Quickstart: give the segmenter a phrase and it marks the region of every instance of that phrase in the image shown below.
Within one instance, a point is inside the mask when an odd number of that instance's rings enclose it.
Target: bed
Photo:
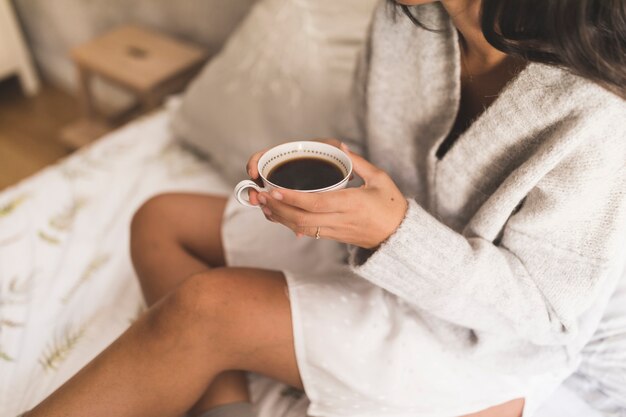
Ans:
[[[0,194],[0,417],[13,417],[36,404],[72,375],[127,328],[145,308],[131,265],[128,251],[129,223],[133,213],[143,201],[155,194],[172,190],[224,194],[230,193],[230,188],[208,161],[174,141],[169,129],[169,112],[161,110],[114,131],[92,145]],[[252,375],[250,379],[252,394],[261,417],[305,417],[308,402],[304,395],[266,378]],[[566,388],[560,388],[539,413],[539,417],[601,417],[580,398]]]

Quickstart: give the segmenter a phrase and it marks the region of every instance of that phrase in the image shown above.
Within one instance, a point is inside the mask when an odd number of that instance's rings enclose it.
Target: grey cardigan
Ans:
[[[460,70],[457,34],[444,9],[437,3],[412,8],[428,26],[445,29],[444,33],[431,32],[415,26],[401,15],[394,18],[384,5],[377,10],[371,29],[371,36],[357,78],[355,117],[343,139],[360,147],[370,161],[390,174],[409,202],[408,213],[396,232],[374,252],[352,247],[350,264],[355,273],[390,292],[445,327],[459,348],[478,352],[508,345],[506,357],[520,355],[535,359],[543,348],[573,360],[600,320],[601,313],[624,270],[626,227],[626,102],[593,83],[555,67],[531,63],[505,87],[494,103],[475,121],[440,161],[434,153],[452,127],[460,100]]]

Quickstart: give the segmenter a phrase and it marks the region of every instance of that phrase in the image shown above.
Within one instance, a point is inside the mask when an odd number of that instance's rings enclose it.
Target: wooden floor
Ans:
[[[79,110],[77,101],[70,95],[50,85],[44,84],[36,97],[26,98],[22,93],[16,79],[0,80],[0,190],[29,176],[62,157],[68,155],[70,151],[58,141],[58,135],[61,128],[79,117]]]

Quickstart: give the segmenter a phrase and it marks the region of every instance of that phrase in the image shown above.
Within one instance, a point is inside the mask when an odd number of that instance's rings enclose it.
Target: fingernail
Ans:
[[[283,199],[283,195],[277,191],[273,191],[271,194],[273,198],[275,198],[277,200],[281,200]]]
[[[267,216],[271,216],[272,214],[271,210],[269,208],[265,207],[262,208],[263,213],[267,215]]]
[[[340,146],[344,151],[348,151],[349,152],[350,150],[348,146],[348,145],[343,142],[341,142]]]
[[[258,198],[259,202],[264,205],[268,202],[267,201],[264,195],[260,194],[259,194],[257,198]]]
[[[299,233],[296,233],[296,237],[299,239],[303,237],[303,234]]]

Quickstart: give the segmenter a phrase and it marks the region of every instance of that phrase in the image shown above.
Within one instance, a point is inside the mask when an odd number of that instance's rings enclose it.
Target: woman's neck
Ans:
[[[468,70],[474,75],[479,75],[490,71],[504,61],[508,55],[498,50],[488,43],[482,32],[480,24],[480,12],[481,0],[441,0],[442,4],[447,11],[460,34],[462,51]]]

